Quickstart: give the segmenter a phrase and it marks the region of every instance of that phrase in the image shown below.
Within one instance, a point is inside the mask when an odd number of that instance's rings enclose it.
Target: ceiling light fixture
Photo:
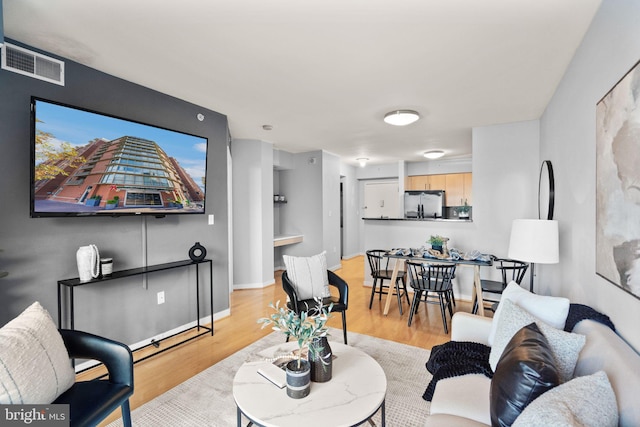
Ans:
[[[411,110],[397,110],[387,113],[384,117],[384,121],[389,124],[397,126],[403,126],[408,125],[417,121],[420,117],[419,113],[415,111]]]
[[[429,151],[423,153],[424,157],[430,159],[437,159],[443,157],[445,153],[441,150],[433,150]]]
[[[367,162],[370,159],[368,158],[359,158],[355,159],[359,162],[360,167],[364,168],[365,167]]]

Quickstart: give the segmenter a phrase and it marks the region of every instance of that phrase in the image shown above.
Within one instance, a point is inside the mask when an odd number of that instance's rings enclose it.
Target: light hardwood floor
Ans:
[[[281,272],[276,272],[276,284],[262,289],[234,291],[231,295],[231,316],[215,321],[214,336],[206,335],[139,363],[134,367],[135,392],[130,401],[132,410],[163,393],[269,333],[270,329],[261,329],[256,320],[269,314],[268,303],[287,300],[281,282]],[[449,340],[449,335],[444,333],[438,305],[422,304],[419,311],[415,316],[411,327],[407,326],[409,308],[405,300],[402,317],[394,298],[388,316],[382,316],[384,300],[375,299],[372,308],[368,309],[371,287],[364,287],[364,256],[342,261],[342,268],[334,271],[349,284],[349,307],[347,313],[347,331],[364,334],[428,349]],[[341,315],[337,312],[329,322],[330,326],[341,329]],[[470,311],[471,305],[469,301],[457,301],[456,310]],[[102,425],[106,424],[120,417],[120,411],[115,411]],[[341,334],[332,339],[341,340]]]

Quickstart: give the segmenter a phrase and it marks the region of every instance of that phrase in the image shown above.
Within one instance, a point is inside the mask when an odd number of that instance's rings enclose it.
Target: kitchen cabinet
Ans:
[[[407,178],[407,182],[405,186],[405,190],[429,190],[429,175],[420,175],[418,176],[411,176]]]
[[[445,202],[446,206],[456,206],[463,205],[464,195],[464,180],[462,174],[446,174],[446,180],[445,195],[446,199]]]
[[[461,175],[463,175],[464,185],[464,199],[466,199],[468,204],[472,206],[472,173],[465,173]]]
[[[428,190],[445,190],[446,192],[446,175],[438,174],[440,175],[428,175],[429,179],[429,185]]]
[[[472,173],[455,173],[453,174],[420,175],[407,177],[405,185],[405,190],[445,190],[445,206],[461,206],[466,198],[468,205],[472,205]]]
[[[424,175],[412,176],[408,177],[405,190],[444,190],[446,186],[446,175],[441,174],[439,175]]]

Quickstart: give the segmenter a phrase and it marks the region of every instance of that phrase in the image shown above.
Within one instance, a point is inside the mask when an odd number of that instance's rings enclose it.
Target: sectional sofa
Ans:
[[[567,317],[569,302],[565,299],[533,295],[510,284],[508,288],[518,294],[512,299],[510,291],[505,293],[493,319],[460,312],[454,314],[452,322],[452,342],[471,342],[490,345],[493,379],[480,373],[453,376],[436,382],[426,427],[447,426],[473,427],[490,425],[539,426],[583,425],[588,426],[640,426],[640,356],[609,326],[598,321],[587,319],[576,322],[570,333],[559,329]],[[552,375],[558,377],[549,383],[549,365],[559,365]],[[543,338],[538,335],[532,340],[535,331],[542,331]],[[550,351],[540,351],[541,346]]]

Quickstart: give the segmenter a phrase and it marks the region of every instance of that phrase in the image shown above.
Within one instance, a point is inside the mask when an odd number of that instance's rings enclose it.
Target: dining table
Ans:
[[[489,255],[479,253],[472,256],[467,256],[455,253],[445,257],[438,257],[432,256],[428,251],[414,250],[392,249],[385,253],[384,257],[396,260],[393,270],[390,283],[396,283],[399,272],[405,261],[412,261],[435,264],[456,264],[457,266],[472,267],[474,270],[474,284],[472,290],[472,302],[477,299],[478,313],[481,317],[485,315],[480,274],[480,267],[491,267],[493,264],[493,258]],[[387,316],[390,308],[392,292],[388,292],[386,297],[383,315]]]

